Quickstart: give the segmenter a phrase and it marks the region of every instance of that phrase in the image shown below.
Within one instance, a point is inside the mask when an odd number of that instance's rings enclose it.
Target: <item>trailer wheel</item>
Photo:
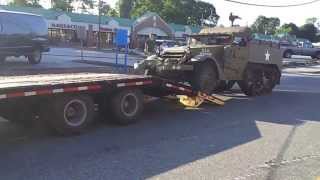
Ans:
[[[18,104],[20,103],[16,103],[12,104],[6,106],[8,107],[0,107],[1,111],[1,115],[0,116],[13,123],[20,124],[27,126],[30,124],[31,124],[35,117],[35,112],[34,114],[32,107],[31,109],[28,105]],[[18,113],[17,111],[18,109]]]
[[[91,97],[83,95],[81,96],[65,96],[59,97],[54,101],[52,109],[48,119],[51,126],[55,129],[58,134],[65,135],[81,134],[93,121],[94,115],[94,103]]]
[[[122,125],[126,125],[131,124],[137,122],[138,118],[138,117],[141,113],[143,109],[143,95],[141,91],[137,89],[132,90],[128,89],[120,92],[113,97],[111,106],[114,117],[113,121],[118,124]]]

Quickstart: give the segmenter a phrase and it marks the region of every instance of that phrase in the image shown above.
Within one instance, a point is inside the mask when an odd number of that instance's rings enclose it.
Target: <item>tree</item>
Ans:
[[[68,12],[72,12],[74,9],[73,5],[72,7],[73,0],[51,0],[52,8],[52,9],[56,10],[60,10]]]
[[[131,17],[139,17],[148,11],[154,12],[158,14],[167,22],[172,23],[185,24],[196,25],[200,25],[204,22],[206,22],[212,26],[215,26],[219,17],[216,13],[216,11],[213,5],[202,1],[190,0],[178,0],[180,1],[174,0],[136,0],[131,11]]]
[[[139,17],[145,13],[149,11],[150,12],[154,12],[159,14],[160,15],[161,15],[161,11],[165,8],[166,14],[168,15],[172,13],[172,6],[169,6],[173,4],[171,4],[165,3],[168,1],[156,0],[137,0],[134,5],[134,6],[131,11],[131,17]],[[180,16],[179,12],[177,12],[176,16]],[[177,1],[176,3],[178,4],[179,2]],[[120,11],[120,15],[121,17],[121,13]]]
[[[42,7],[39,3],[39,0],[13,0],[13,1],[9,3],[9,5],[14,6],[21,6],[34,7],[41,8],[39,7],[43,8]]]
[[[307,18],[306,20],[306,24],[317,24],[315,23],[319,20],[315,17],[310,17],[312,18]]]
[[[298,36],[300,32],[299,28],[296,24],[292,23],[288,23],[290,24],[284,24],[280,27],[282,28],[289,29],[291,30],[288,32],[291,36],[292,35]]]
[[[274,34],[276,31],[277,27],[279,27],[280,23],[280,19],[276,17],[270,17],[270,18],[263,16],[259,16],[251,27],[253,32],[265,34]]]
[[[114,9],[108,4],[104,2],[103,2],[101,6],[101,15],[105,16],[109,16],[116,17],[118,16],[118,11],[117,13],[116,9]]]
[[[212,4],[201,1],[196,1],[195,4],[193,11],[193,16],[190,16],[196,19],[196,22],[194,23],[189,23],[189,22],[186,24],[195,25],[203,25],[201,24],[208,26],[216,26],[220,17],[217,15],[215,7]],[[188,13],[187,11],[184,13]]]
[[[125,18],[130,18],[130,15],[136,0],[119,0],[118,3],[119,13],[120,17]]]
[[[316,42],[317,40],[317,34],[318,30],[315,26],[314,24],[306,24],[301,27],[300,28],[300,32],[298,37],[307,39],[313,42]]]
[[[82,11],[86,12],[88,8],[89,9],[93,9],[95,5],[95,0],[75,0],[76,2],[81,3],[81,7]],[[97,5],[98,7],[98,4]]]
[[[276,30],[276,34],[290,34],[292,31],[291,27],[282,26]]]

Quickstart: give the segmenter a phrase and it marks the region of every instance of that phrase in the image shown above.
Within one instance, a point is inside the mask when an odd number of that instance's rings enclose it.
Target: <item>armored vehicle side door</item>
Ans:
[[[224,79],[227,80],[241,80],[242,78],[242,73],[244,70],[248,61],[249,51],[247,45],[248,44],[241,45],[237,45],[233,44],[235,45],[227,45],[225,48],[225,53],[224,58],[225,62],[224,67]]]

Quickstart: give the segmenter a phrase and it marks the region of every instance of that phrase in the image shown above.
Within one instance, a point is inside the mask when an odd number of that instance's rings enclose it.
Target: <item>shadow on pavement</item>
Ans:
[[[48,134],[33,134],[29,131],[20,135],[26,137],[22,140],[4,142],[0,143],[0,174],[5,179],[20,179],[22,173],[26,179],[75,179],[143,179],[152,177],[190,163],[255,140],[261,137],[256,121],[297,126],[307,120],[319,121],[318,105],[319,93],[308,93],[277,91],[271,95],[246,99],[236,99],[227,103],[226,107],[206,106],[197,110],[187,110],[176,104],[163,100],[153,102],[148,105],[140,123],[125,127],[98,124],[97,126],[102,126],[82,136],[63,138],[49,136]],[[12,134],[0,134],[0,136],[8,136],[12,138]],[[5,121],[0,126],[10,126]]]

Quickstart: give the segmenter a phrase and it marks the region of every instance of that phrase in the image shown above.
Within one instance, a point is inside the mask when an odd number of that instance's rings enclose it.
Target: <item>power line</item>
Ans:
[[[286,7],[294,7],[307,5],[312,4],[318,2],[320,2],[320,0],[314,0],[307,2],[294,4],[284,5],[276,5],[260,4],[250,3],[246,2],[242,2],[235,0],[224,0],[226,1],[239,4],[252,6],[267,7],[283,8]]]

